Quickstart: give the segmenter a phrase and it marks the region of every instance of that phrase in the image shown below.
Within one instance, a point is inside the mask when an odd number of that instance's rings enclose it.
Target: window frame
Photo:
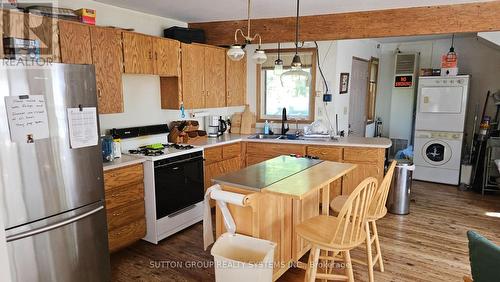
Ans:
[[[300,48],[298,52],[311,52],[311,77],[310,86],[309,109],[309,116],[306,118],[296,119],[292,117],[288,120],[292,120],[302,124],[307,124],[312,123],[315,119],[315,108],[316,86],[317,55],[317,48]],[[262,110],[264,105],[265,96],[265,91],[263,91],[263,87],[265,84],[265,82],[261,80],[263,75],[261,65],[256,65],[256,110],[257,122],[261,123],[267,121],[281,121],[281,117],[271,118],[265,118]],[[287,49],[280,49],[280,53],[295,53],[295,48],[289,48]],[[267,49],[264,51],[268,54],[277,54],[279,49]]]

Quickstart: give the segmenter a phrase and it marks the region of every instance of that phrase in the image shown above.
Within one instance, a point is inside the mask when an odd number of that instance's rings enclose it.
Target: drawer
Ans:
[[[226,145],[222,147],[222,156],[224,160],[236,157],[239,157],[241,154],[241,143],[238,142],[238,143]]]
[[[138,164],[134,165],[103,172],[104,174],[104,182],[105,190],[111,189],[122,186],[143,182],[143,164]]]
[[[220,161],[223,159],[222,156],[222,146],[216,146],[218,147],[213,147],[204,149],[204,153],[205,163],[208,164]]]
[[[268,156],[275,157],[280,155],[284,155],[295,154],[305,155],[305,146],[303,145],[288,144],[266,143],[249,142],[247,145],[247,155]]]
[[[116,208],[110,209],[107,210],[107,217],[108,231],[113,230],[117,228],[128,224],[128,223],[136,221],[145,218],[145,203],[143,199],[138,200],[126,205],[120,206]]]
[[[372,163],[384,162],[384,149],[372,148],[344,148],[344,161],[346,162],[353,161],[351,162]]]
[[[105,193],[106,209],[112,209],[124,205],[137,200],[143,200],[144,196],[144,184],[142,183],[132,185],[119,187],[114,189],[108,190]]]
[[[143,238],[146,234],[146,223],[144,218],[126,225],[108,232],[108,240],[110,252],[113,252],[129,245]]]
[[[319,159],[330,161],[341,162],[342,160],[343,152],[343,148],[327,146],[308,146],[307,149],[307,154],[311,156],[315,156],[321,158]]]

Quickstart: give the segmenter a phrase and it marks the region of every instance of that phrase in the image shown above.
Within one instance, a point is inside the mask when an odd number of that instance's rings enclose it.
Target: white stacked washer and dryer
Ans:
[[[414,179],[454,185],[459,185],[462,150],[464,135],[465,120],[470,78],[468,74],[459,76],[439,77],[420,77],[419,82],[417,98],[415,128],[414,157],[415,170],[413,174]]]

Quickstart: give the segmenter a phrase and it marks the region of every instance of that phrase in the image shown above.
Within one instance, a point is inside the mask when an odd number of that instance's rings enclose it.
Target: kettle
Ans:
[[[221,115],[219,118],[218,132],[219,134],[217,135],[222,135],[227,129],[227,122],[224,120],[223,119]]]

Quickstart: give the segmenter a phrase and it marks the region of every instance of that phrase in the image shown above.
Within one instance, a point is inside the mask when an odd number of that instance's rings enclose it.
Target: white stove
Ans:
[[[165,131],[152,135],[141,135],[145,130],[141,128],[118,129],[118,133],[139,132],[138,136],[122,139],[122,153],[141,157],[147,159],[144,163],[144,183],[147,233],[143,240],[156,244],[161,240],[190,226],[202,220],[203,214],[204,181],[203,162],[203,149],[192,145],[167,143],[168,135]],[[161,128],[161,126],[152,126],[156,128]]]

